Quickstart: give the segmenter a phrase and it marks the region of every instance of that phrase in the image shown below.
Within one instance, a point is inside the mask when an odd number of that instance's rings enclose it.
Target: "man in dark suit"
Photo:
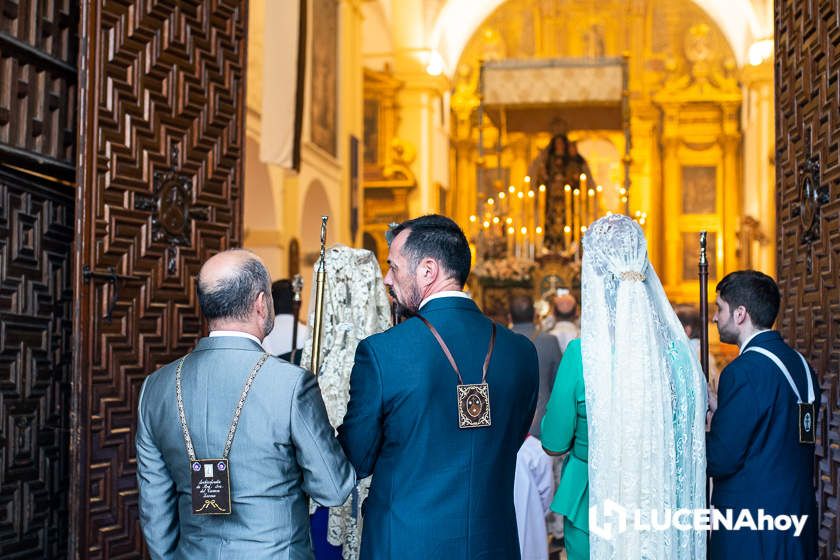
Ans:
[[[526,338],[490,321],[462,290],[470,270],[470,251],[463,232],[451,219],[433,214],[402,223],[393,229],[388,261],[390,268],[385,280],[403,312],[412,317],[387,331],[365,339],[358,346],[350,383],[350,401],[338,438],[361,478],[373,474],[371,489],[363,509],[365,515],[361,559],[486,560],[520,558],[513,495],[516,454],[527,435],[536,406],[539,382],[537,355],[533,344]],[[490,389],[484,397],[480,394],[482,380]],[[485,377],[482,371],[492,346]],[[475,391],[463,398],[462,391]]]
[[[529,431],[534,438],[540,438],[540,427],[551,392],[562,355],[556,336],[538,331],[534,323],[534,310],[533,299],[528,294],[518,294],[511,297],[509,308],[512,331],[526,336],[534,343],[538,357],[540,376],[540,385],[536,412]]]
[[[710,556],[716,560],[756,558],[793,560],[817,558],[817,514],[814,483],[814,443],[808,443],[815,427],[820,398],[818,379],[799,354],[784,341],[778,332],[770,330],[778,313],[780,298],[778,287],[770,277],[755,271],[738,271],[725,276],[717,286],[715,321],[723,343],[739,344],[742,353],[721,372],[718,388],[718,402],[707,437],[707,469],[713,480],[712,504],[719,510],[732,509],[735,520],[742,510],[749,510],[757,523],[761,511],[771,516],[783,515],[808,516],[800,536],[795,536],[795,530],[717,530],[712,533]],[[803,422],[799,400],[803,403],[814,402],[812,416]],[[802,429],[812,431],[801,435]]]

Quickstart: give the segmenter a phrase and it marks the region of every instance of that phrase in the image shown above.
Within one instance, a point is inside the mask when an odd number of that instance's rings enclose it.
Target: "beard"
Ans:
[[[732,327],[731,320],[724,324],[717,323],[717,327],[719,332],[719,337],[721,342],[731,344],[738,344],[738,332]]]
[[[400,298],[391,285],[388,289],[394,303],[394,313],[399,318],[406,319],[416,314],[422,299],[420,295],[419,289],[416,283],[410,283],[405,291],[404,298]]]
[[[266,315],[262,328],[263,332],[263,338],[267,337],[274,328],[274,322],[275,316],[272,308],[270,313]]]

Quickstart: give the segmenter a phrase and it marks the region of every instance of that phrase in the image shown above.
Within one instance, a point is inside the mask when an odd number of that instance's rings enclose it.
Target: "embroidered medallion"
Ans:
[[[489,395],[489,387],[487,383],[457,385],[459,428],[472,428],[487,427],[491,426],[491,419]]]

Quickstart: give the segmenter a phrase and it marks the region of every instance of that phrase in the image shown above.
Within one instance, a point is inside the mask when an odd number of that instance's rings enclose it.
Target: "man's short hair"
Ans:
[[[716,289],[722,300],[726,302],[731,309],[741,306],[745,308],[755,327],[762,329],[767,329],[771,328],[778,314],[780,303],[780,293],[777,285],[774,280],[765,274],[752,270],[746,270],[733,272],[725,276],[717,285]]]
[[[391,228],[390,233],[391,240],[404,230],[409,230],[402,252],[406,257],[410,270],[415,270],[423,258],[432,258],[439,262],[446,273],[455,278],[461,286],[465,285],[469,274],[471,257],[468,241],[460,227],[451,219],[442,215],[432,214],[405,221]]]
[[[675,311],[678,318],[683,327],[690,329],[692,339],[693,338],[699,338],[702,328],[699,310],[694,305],[686,304],[676,305]]]
[[[205,318],[209,321],[220,319],[229,319],[244,320],[248,318],[253,304],[260,292],[268,293],[270,288],[270,276],[264,265],[254,256],[243,261],[240,267],[221,279],[213,286],[204,286],[200,275],[197,282],[197,290],[200,308]]]
[[[275,315],[287,314],[286,315],[292,314],[292,307],[293,297],[292,284],[289,279],[280,279],[273,282],[271,286],[271,291],[273,300]]]
[[[512,323],[529,323],[534,321],[534,304],[531,296],[524,294],[519,294],[511,296],[509,308]]]

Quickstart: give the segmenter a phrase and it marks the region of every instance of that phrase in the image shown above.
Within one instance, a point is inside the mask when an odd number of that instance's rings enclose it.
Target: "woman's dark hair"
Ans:
[[[291,281],[288,279],[280,279],[273,282],[271,286],[271,290],[274,306],[275,315],[288,314],[292,314],[292,308],[293,294]]]
[[[741,306],[745,308],[755,327],[762,329],[767,329],[771,328],[778,314],[780,303],[780,293],[777,285],[774,280],[765,274],[752,270],[746,270],[733,272],[725,276],[717,285],[716,289],[722,300],[726,302],[731,309]]]
[[[686,304],[682,304],[675,307],[675,312],[680,322],[684,328],[690,329],[691,335],[690,333],[691,338],[700,338],[702,324],[699,311],[694,305]]]
[[[232,319],[243,320],[247,318],[250,313],[253,304],[260,292],[270,293],[270,276],[263,264],[257,258],[249,258],[243,262],[240,268],[221,280],[211,287],[206,286],[199,277],[197,283],[197,290],[199,302],[202,313],[208,321],[219,319]]]
[[[458,280],[461,286],[465,285],[470,269],[471,256],[468,242],[461,228],[452,220],[445,216],[432,214],[406,221],[393,227],[388,234],[391,240],[404,230],[409,231],[406,241],[402,249],[410,268],[414,271],[423,258],[433,258],[441,264],[446,273]]]

